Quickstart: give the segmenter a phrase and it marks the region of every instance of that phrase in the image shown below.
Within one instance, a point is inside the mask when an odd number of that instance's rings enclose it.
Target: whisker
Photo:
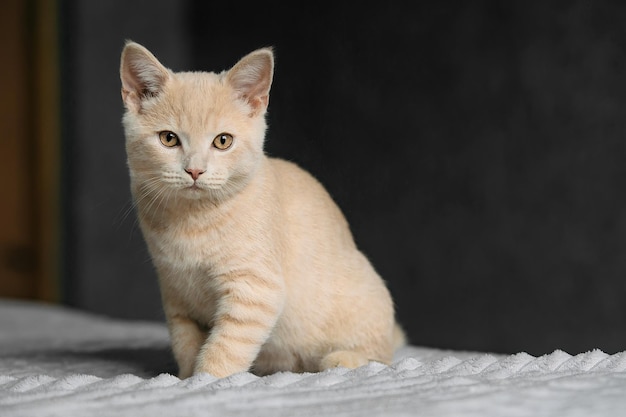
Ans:
[[[163,194],[168,190],[165,188],[159,188],[155,190],[156,192],[153,196],[153,198],[146,204],[145,209],[146,214],[148,214],[155,209],[155,205],[158,201],[158,203],[156,207],[156,212],[160,206],[162,199]],[[152,213],[155,214],[157,213]]]
[[[171,193],[171,189],[162,189],[162,192],[158,194],[159,200],[155,210],[155,214],[159,214],[158,213],[161,208],[161,206],[165,201],[165,206],[167,206],[167,201],[169,200],[169,196]],[[166,192],[165,198],[161,198]]]
[[[136,201],[132,198],[123,205],[120,209],[114,219],[114,222],[117,226],[117,231],[120,228],[137,206],[138,202],[145,198],[146,194],[149,194],[149,191],[145,191]],[[144,184],[150,187],[159,182],[160,181],[160,177],[159,173],[152,173],[152,177],[147,180]],[[137,224],[136,218],[132,227],[131,226],[131,231]]]
[[[117,230],[118,230],[133,210],[135,206],[134,205],[134,201],[133,203],[132,199],[126,202],[124,206],[120,209],[114,219],[114,224],[117,224]]]
[[[138,207],[147,201],[144,207],[146,211],[150,211],[151,207],[154,203],[154,201],[158,199],[163,192],[161,185],[162,184],[161,175],[155,173],[153,176],[147,179],[139,186],[139,190],[132,203],[132,205],[127,212],[128,216],[132,210]]]
[[[151,172],[143,173],[143,179],[137,188],[135,189],[133,199],[123,207],[117,217],[118,227],[130,216],[133,211],[140,209],[143,214],[150,216],[159,215],[162,210],[169,206],[172,201],[177,205],[180,189],[169,183],[176,183],[178,176],[167,172],[155,171]],[[139,224],[139,216],[134,216],[134,220],[130,230],[129,241],[133,232]]]

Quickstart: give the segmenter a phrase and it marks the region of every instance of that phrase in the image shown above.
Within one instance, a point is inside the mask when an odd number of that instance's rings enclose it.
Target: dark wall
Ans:
[[[322,181],[345,212],[358,243],[390,285],[400,318],[414,344],[447,348],[542,354],[560,348],[574,353],[598,347],[610,353],[626,347],[626,230],[625,198],[622,189],[626,103],[626,7],[616,2],[467,2],[455,7],[438,2],[388,3],[371,6],[319,2],[275,7],[266,3],[239,8],[233,3],[196,0],[129,13],[121,4],[76,2],[82,9],[105,7],[110,21],[124,22],[115,28],[101,22],[102,10],[84,10],[77,24],[82,31],[75,57],[83,65],[78,72],[98,85],[83,81],[91,90],[79,92],[82,101],[75,117],[82,145],[76,147],[80,174],[72,197],[80,215],[74,222],[75,247],[79,256],[74,257],[75,303],[86,308],[126,317],[158,317],[158,298],[151,269],[132,215],[119,217],[129,198],[119,117],[122,111],[117,68],[123,38],[136,38],[173,69],[223,70],[254,48],[273,44],[278,59],[270,104],[267,153],[296,161]],[[178,9],[170,19],[168,7]]]

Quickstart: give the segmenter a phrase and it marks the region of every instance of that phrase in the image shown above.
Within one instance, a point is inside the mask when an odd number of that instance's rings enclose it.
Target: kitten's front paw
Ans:
[[[178,377],[178,378],[182,380],[187,378],[191,377],[194,373],[192,369],[188,369],[186,370],[179,370]]]
[[[194,374],[206,373],[218,378],[223,378],[241,372],[245,372],[249,370],[249,366],[239,366],[235,364],[218,361],[205,361],[198,364],[194,370]]]
[[[363,366],[369,363],[368,357],[360,353],[351,351],[335,351],[323,358],[320,364],[320,371],[337,367],[356,368]]]
[[[187,360],[185,361],[181,361],[177,364],[179,365],[178,372],[178,376],[181,380],[184,379],[191,377],[194,373],[194,360]]]

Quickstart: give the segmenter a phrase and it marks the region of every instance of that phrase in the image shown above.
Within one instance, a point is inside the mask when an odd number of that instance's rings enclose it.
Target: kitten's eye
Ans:
[[[179,145],[180,143],[178,136],[173,132],[169,131],[161,131],[163,132],[159,132],[159,137],[162,144],[167,147],[174,147]]]
[[[215,147],[221,150],[225,150],[227,149],[232,145],[233,141],[233,137],[231,134],[225,133],[221,133],[214,138],[213,144]]]

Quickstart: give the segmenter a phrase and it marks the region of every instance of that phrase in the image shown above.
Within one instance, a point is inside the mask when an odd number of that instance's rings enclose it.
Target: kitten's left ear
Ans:
[[[121,56],[120,73],[122,84],[122,98],[127,108],[138,113],[141,109],[143,101],[158,95],[162,90],[164,85],[170,76],[170,71],[161,64],[154,55],[141,45],[128,41],[126,44]]]
[[[234,67],[230,69],[226,75],[227,80],[245,101],[249,103],[252,109],[252,116],[264,113],[267,108],[269,101],[269,93],[273,76],[274,56],[271,48],[261,48],[247,55],[238,62]]]

